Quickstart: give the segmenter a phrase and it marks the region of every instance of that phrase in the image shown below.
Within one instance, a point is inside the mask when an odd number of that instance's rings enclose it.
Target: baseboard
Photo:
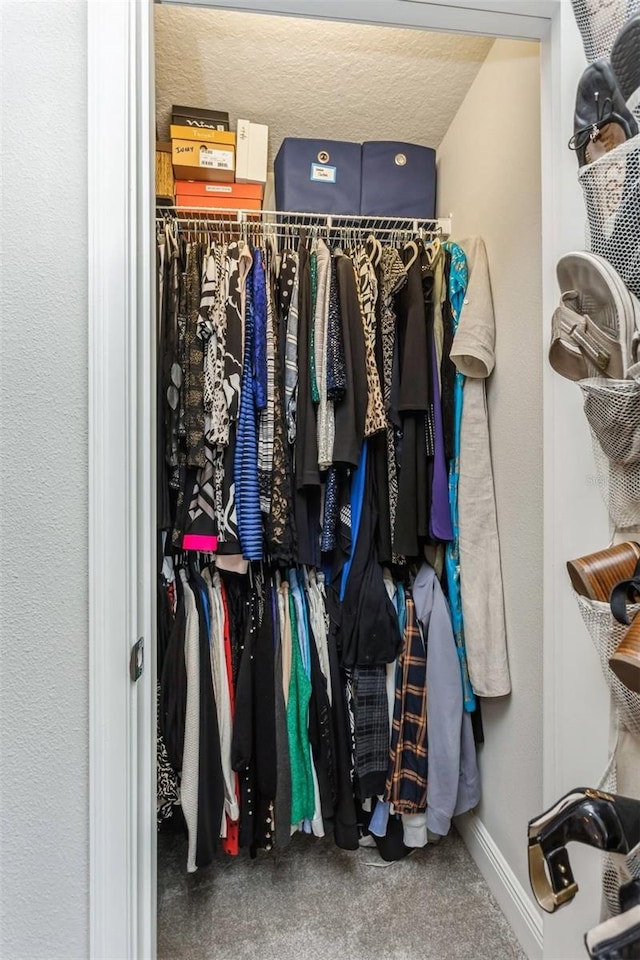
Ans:
[[[483,822],[475,814],[471,813],[455,819],[456,827],[513,930],[529,960],[540,960],[543,955],[543,922],[542,917],[532,898],[519,881]]]

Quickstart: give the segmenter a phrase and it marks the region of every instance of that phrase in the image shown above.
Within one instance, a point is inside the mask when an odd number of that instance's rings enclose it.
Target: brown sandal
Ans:
[[[640,614],[633,620],[623,639],[618,646],[615,652],[609,659],[609,666],[623,684],[633,693],[640,694]]]
[[[580,595],[596,601],[608,602],[613,588],[620,582],[631,578],[640,559],[640,544],[629,541],[609,547],[604,550],[567,562],[567,568],[574,590]]]

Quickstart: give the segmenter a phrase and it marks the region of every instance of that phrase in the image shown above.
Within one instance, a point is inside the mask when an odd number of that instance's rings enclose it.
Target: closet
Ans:
[[[284,137],[409,141],[438,150],[438,222],[265,215],[225,218],[210,212],[158,208],[158,587],[160,955],[233,957],[233,923],[216,915],[215,900],[233,894],[241,937],[265,937],[271,916],[285,922],[270,885],[291,884],[281,898],[293,910],[311,868],[336,926],[325,955],[365,956],[373,948],[338,917],[345,907],[322,889],[322,872],[341,877],[361,912],[381,898],[391,931],[382,955],[418,956],[420,919],[409,910],[407,942],[397,947],[403,875],[414,888],[427,864],[444,886],[466,868],[447,835],[451,817],[478,808],[486,828],[513,854],[513,870],[526,885],[524,823],[542,805],[536,729],[541,724],[541,498],[540,200],[538,54],[534,44],[194,8],[179,5],[156,8],[156,97],[158,138],[166,139],[173,104],[218,108],[269,125],[269,172],[263,208],[274,211],[273,160]],[[463,389],[474,419],[478,474],[465,476],[467,512],[476,482],[479,512],[495,497],[494,525],[481,526],[474,549],[491,559],[470,586],[468,618],[496,642],[487,676],[468,672],[456,618],[462,609],[455,574],[460,544],[454,522]],[[496,318],[489,340],[455,367],[452,349],[466,306]],[[413,708],[425,722],[430,708],[445,716],[455,700],[459,716],[454,746],[438,744],[435,720],[430,772],[428,730],[409,730]],[[439,617],[457,673],[455,695],[439,675],[429,695],[430,647],[435,665]],[[441,826],[425,798],[457,750]],[[515,950],[505,929],[494,955]],[[519,588],[524,560],[529,587],[525,597]],[[179,951],[185,910],[191,927]],[[216,324],[230,337],[223,351]],[[187,895],[175,914],[176,889]],[[241,374],[229,375],[229,355]],[[423,325],[414,338],[416,309]]]

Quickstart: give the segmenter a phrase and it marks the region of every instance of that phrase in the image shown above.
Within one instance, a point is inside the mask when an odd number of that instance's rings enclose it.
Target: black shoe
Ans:
[[[634,879],[620,885],[619,896],[620,911],[624,912],[636,907],[640,907],[640,879]]]
[[[570,148],[575,150],[578,156],[579,165],[583,166],[597,159],[637,134],[638,128],[635,118],[628,109],[624,98],[616,82],[616,78],[610,65],[606,60],[597,60],[586,68],[578,85],[574,123],[574,134],[569,143]]]
[[[610,55],[611,65],[620,90],[626,102],[640,86],[640,14],[636,14],[620,30],[614,42]]]
[[[593,960],[640,960],[640,904],[619,915],[611,918],[602,923],[585,935],[585,944],[589,957]]]
[[[607,852],[627,854],[640,842],[640,801],[585,788],[577,788],[564,797],[553,807],[528,824],[530,882],[537,901],[544,910],[551,913],[574,898],[579,889],[574,879],[566,848],[570,841],[586,844]]]

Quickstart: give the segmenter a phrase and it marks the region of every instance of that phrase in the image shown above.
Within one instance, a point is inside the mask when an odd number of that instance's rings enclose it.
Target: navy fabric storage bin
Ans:
[[[435,219],[436,195],[436,154],[434,149],[408,143],[389,141],[373,141],[362,144],[362,167],[361,214],[372,216],[405,217]]]
[[[358,214],[360,210],[361,165],[361,145],[356,143],[317,139],[285,138],[274,161],[276,206],[278,210],[287,211],[338,214]]]

